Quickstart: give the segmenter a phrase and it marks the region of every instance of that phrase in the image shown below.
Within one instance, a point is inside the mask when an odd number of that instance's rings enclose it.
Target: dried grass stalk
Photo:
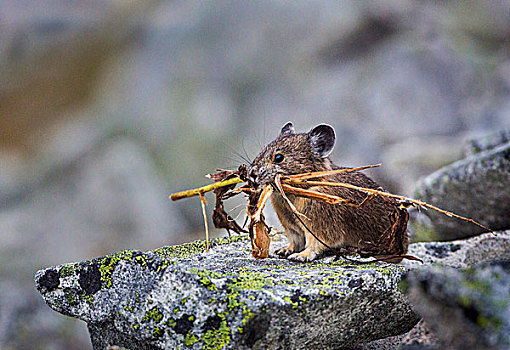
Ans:
[[[474,220],[445,210],[422,201],[399,195],[392,194],[384,191],[361,187],[347,183],[337,182],[319,181],[297,180],[290,178],[282,180],[286,183],[289,183],[295,185],[323,186],[341,187],[356,190],[372,195],[376,195],[388,198],[392,198],[404,203],[411,203],[414,205],[434,210],[448,216],[463,220],[474,224],[485,229],[486,230],[492,232],[492,230]]]

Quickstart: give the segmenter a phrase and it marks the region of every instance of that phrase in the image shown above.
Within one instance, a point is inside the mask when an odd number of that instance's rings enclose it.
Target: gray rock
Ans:
[[[485,234],[465,240],[459,240],[451,242],[438,242],[416,243],[410,245],[409,254],[419,257],[424,261],[424,265],[411,261],[404,261],[403,265],[410,269],[409,275],[413,275],[415,270],[424,271],[439,265],[451,268],[470,268],[484,262],[507,258],[510,254],[510,231]],[[405,334],[374,341],[363,345],[358,348],[366,350],[377,349],[395,349],[408,350],[448,348],[438,337],[428,324],[422,319],[412,330]],[[409,293],[410,289],[408,278],[404,278],[399,284],[401,289]],[[411,305],[416,311],[420,310],[420,298],[411,298]],[[442,326],[435,323],[436,327]]]
[[[407,211],[409,212],[408,231],[410,236],[411,242],[420,242],[437,241],[439,237],[436,232],[432,222],[428,216],[424,212],[424,211],[418,208],[411,208]]]
[[[363,350],[392,350],[396,349],[403,350],[407,349],[422,350],[428,349],[430,350],[435,349],[439,346],[439,342],[436,336],[431,331],[426,323],[421,319],[412,330],[405,334],[374,341],[370,343],[361,345],[358,349]]]
[[[312,347],[331,348],[347,347],[408,332],[419,321],[397,286],[407,270],[421,265],[410,260],[401,265],[378,263],[355,264],[344,260],[334,261],[332,256],[306,265],[275,258],[256,260],[250,257],[249,244],[245,237],[237,237],[228,245],[226,239],[218,239],[210,252],[203,252],[205,243],[201,241],[173,247],[166,247],[147,252],[127,251],[84,262],[59,266],[39,271],[36,275],[36,285],[48,305],[58,312],[87,321],[94,348],[102,349],[109,345],[143,349],[173,348],[186,345],[192,348],[308,348]],[[409,253],[422,259],[427,266],[437,262],[459,267],[507,254],[510,249],[510,232],[502,232],[449,243],[420,243],[411,245]],[[285,244],[284,240],[272,242],[272,251]],[[487,255],[472,257],[474,249],[487,252]],[[406,290],[405,280],[399,287]]]
[[[510,261],[506,260],[463,270],[437,266],[423,270],[417,270],[411,271],[406,279],[410,286],[408,295],[415,309],[423,317],[434,332],[441,340],[441,348],[456,349],[508,349],[510,345]]]
[[[508,130],[502,130],[496,133],[491,134],[484,136],[470,139],[466,143],[464,148],[464,152],[466,156],[473,156],[485,151],[491,150],[497,147],[505,144],[510,142],[510,129]]]
[[[510,141],[490,150],[465,158],[439,170],[421,180],[417,185],[415,193],[416,197],[439,207],[476,220],[494,230],[506,229],[510,227],[510,169]],[[468,222],[451,218],[430,210],[426,212],[431,218],[436,231],[440,239],[448,240],[476,235],[485,230]]]
[[[276,258],[257,260],[251,258],[247,239],[237,239],[233,244],[217,244],[209,253],[203,252],[204,241],[146,252],[128,251],[90,261],[59,266],[38,272],[36,276],[37,287],[48,304],[58,312],[85,320],[88,324],[94,348],[102,349],[109,345],[114,345],[140,349],[174,348],[185,345],[194,348],[302,348],[318,347],[331,348],[345,347],[407,332],[419,321],[396,286],[406,269],[402,266],[379,263],[355,265],[343,260],[332,263],[333,257],[309,264],[300,264]],[[273,243],[275,249],[285,242]]]
[[[455,268],[465,268],[474,266],[483,262],[488,262],[500,259],[504,259],[510,255],[510,231],[500,231],[502,232],[487,233],[467,239],[447,242],[431,242],[415,243],[410,245],[408,254],[418,257],[423,260],[423,264],[413,261],[404,260],[402,264],[411,269],[438,264]]]

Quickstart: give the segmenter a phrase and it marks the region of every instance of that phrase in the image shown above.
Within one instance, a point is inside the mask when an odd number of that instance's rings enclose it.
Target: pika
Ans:
[[[362,248],[371,242],[376,242],[392,228],[391,216],[395,208],[394,204],[379,196],[374,197],[363,206],[356,207],[339,204],[334,205],[289,194],[287,196],[299,212],[305,215],[304,223],[319,239],[318,241],[296,217],[278,191],[274,191],[271,197],[272,204],[284,229],[290,245],[276,251],[278,256],[301,262],[314,260],[328,249],[321,241],[331,248],[352,247]],[[324,124],[318,125],[306,133],[296,133],[292,123],[288,122],[282,128],[278,137],[263,148],[248,169],[248,180],[256,186],[273,183],[277,174],[286,175],[298,174],[307,172],[328,171],[343,168],[334,164],[329,157],[335,145],[335,132],[332,126]],[[362,173],[355,171],[326,176],[320,178],[325,181],[342,182],[373,189],[384,190],[377,183]],[[366,199],[367,195],[359,191],[338,187],[315,186],[309,189],[341,197],[359,203]],[[405,235],[396,254],[406,254],[409,241],[405,221]],[[400,262],[400,258],[391,262]]]

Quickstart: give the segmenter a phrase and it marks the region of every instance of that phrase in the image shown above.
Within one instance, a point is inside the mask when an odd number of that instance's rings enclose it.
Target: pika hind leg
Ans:
[[[323,252],[328,249],[314,237],[310,233],[306,232],[306,247],[303,251],[289,255],[288,259],[296,261],[305,262],[313,261]]]
[[[275,253],[279,256],[285,258],[292,254],[296,252],[300,252],[305,246],[305,236],[292,229],[286,229],[285,234],[289,242],[289,245],[283,248],[276,250]]]

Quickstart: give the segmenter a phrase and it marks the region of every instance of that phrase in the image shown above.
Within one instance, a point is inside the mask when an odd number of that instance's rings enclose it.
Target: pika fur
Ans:
[[[354,207],[341,204],[333,205],[288,194],[287,196],[297,209],[307,217],[304,222],[318,238],[331,247],[335,248],[345,246],[362,248],[367,242],[377,242],[379,238],[391,228],[390,216],[394,208],[393,204],[377,196],[361,207]],[[335,144],[335,131],[331,126],[324,124],[318,125],[307,133],[296,133],[290,121],[282,127],[278,137],[266,146],[255,159],[248,170],[248,180],[257,186],[273,183],[277,174],[286,175],[340,169],[328,157]],[[298,261],[312,261],[328,249],[314,237],[307,230],[291,211],[279,191],[274,191],[271,198],[275,210],[288,238],[289,245],[275,252],[279,256]],[[367,176],[359,172],[350,172],[322,177],[318,180],[350,183],[362,187],[383,190],[379,185]],[[322,186],[309,188],[313,190],[334,195],[361,203],[367,195],[347,188]],[[403,244],[403,254],[407,253],[408,237],[406,232]]]

